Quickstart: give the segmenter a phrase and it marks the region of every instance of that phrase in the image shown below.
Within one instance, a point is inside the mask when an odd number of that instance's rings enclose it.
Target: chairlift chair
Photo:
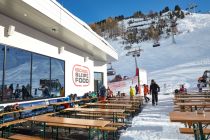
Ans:
[[[159,42],[155,42],[153,45],[153,47],[157,47],[161,45],[160,44]]]
[[[111,76],[116,74],[115,68],[114,70],[112,67],[112,65],[113,64],[109,63],[111,66],[111,67],[107,69],[107,76]]]
[[[116,74],[116,72],[113,68],[109,68],[108,70],[107,68],[107,76],[111,76]]]

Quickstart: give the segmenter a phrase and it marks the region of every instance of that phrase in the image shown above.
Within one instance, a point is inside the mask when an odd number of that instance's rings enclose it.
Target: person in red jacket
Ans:
[[[186,93],[187,91],[185,87],[183,86],[185,85],[181,85],[180,90],[179,88],[179,93]]]
[[[150,99],[147,97],[148,92],[149,94],[149,89],[148,85],[144,84],[143,87],[144,85],[144,98],[147,103]]]

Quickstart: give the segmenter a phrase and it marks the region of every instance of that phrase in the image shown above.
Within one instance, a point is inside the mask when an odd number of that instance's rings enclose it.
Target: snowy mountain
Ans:
[[[181,84],[185,84],[189,89],[195,89],[198,77],[202,76],[204,70],[210,69],[210,46],[209,42],[210,38],[210,14],[190,14],[186,15],[184,19],[177,19],[177,26],[178,32],[175,36],[176,45],[172,43],[172,37],[164,38],[166,37],[161,37],[159,42],[160,46],[155,48],[151,46],[153,46],[154,41],[146,41],[138,43],[132,44],[132,48],[139,47],[139,45],[144,52],[141,52],[141,56],[137,58],[138,64],[139,67],[147,70],[149,79],[155,79],[160,86],[162,90],[168,91],[172,91],[176,88]],[[133,56],[126,56],[127,50],[124,49],[126,45],[122,44],[123,40],[120,36],[115,39],[108,39],[109,43],[115,48],[119,55],[119,60],[112,63],[113,68],[116,69],[117,74],[129,76],[134,76],[135,72],[135,62]],[[127,19],[120,22],[124,22],[126,29],[133,25],[128,24],[129,19]]]

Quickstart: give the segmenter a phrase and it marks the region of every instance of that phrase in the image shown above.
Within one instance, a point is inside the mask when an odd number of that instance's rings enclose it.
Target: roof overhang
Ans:
[[[99,36],[94,32],[92,30],[88,25],[73,15],[68,11],[62,7],[59,3],[54,0],[45,0],[47,1],[41,0],[0,0],[0,12],[7,16],[12,18],[34,28],[40,31],[66,43],[78,49],[87,53],[94,58],[94,60],[102,61],[106,62],[110,62],[118,59],[118,55],[116,51],[112,47],[109,43]]]

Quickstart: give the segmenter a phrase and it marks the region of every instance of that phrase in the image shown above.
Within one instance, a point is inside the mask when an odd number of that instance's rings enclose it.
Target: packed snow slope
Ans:
[[[138,47],[140,46],[143,51],[140,57],[137,58],[138,64],[139,67],[147,70],[148,74],[148,79],[155,79],[161,87],[162,91],[165,90],[164,92],[171,92],[181,84],[185,84],[189,89],[195,89],[198,77],[203,75],[204,70],[210,70],[210,14],[193,14],[187,15],[184,19],[180,19],[177,21],[178,25],[177,24],[178,33],[175,37],[176,44],[172,44],[172,37],[166,38],[168,39],[162,38],[160,40],[160,46],[153,48],[153,41],[142,42],[138,44],[133,44],[132,47]],[[112,63],[113,68],[116,69],[117,74],[132,76],[135,74],[135,62],[133,56],[125,56],[128,51],[123,49],[122,40],[121,38],[118,38],[114,40],[108,39],[109,43],[116,49],[119,55],[119,60]],[[126,19],[124,22],[126,23]]]

